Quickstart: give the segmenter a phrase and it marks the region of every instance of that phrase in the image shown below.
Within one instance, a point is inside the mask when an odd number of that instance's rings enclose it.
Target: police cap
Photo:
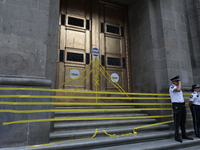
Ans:
[[[200,86],[198,84],[194,84],[193,86],[192,84],[192,89],[191,90],[194,91],[193,89],[198,88],[200,88]]]
[[[169,79],[172,81],[180,81],[179,76],[174,76],[176,77]]]

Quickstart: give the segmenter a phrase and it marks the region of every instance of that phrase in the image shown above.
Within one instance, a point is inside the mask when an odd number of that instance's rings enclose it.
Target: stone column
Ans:
[[[30,0],[32,1],[22,0],[18,1],[12,0],[0,0],[0,87],[39,88],[55,88],[56,72],[57,49],[58,41],[58,29],[59,7],[59,0]],[[50,126],[50,122],[31,123],[27,123],[3,126],[2,123],[12,121],[32,119],[46,119],[51,118],[51,113],[16,114],[10,113],[1,113],[0,122],[0,147],[6,147],[36,144],[45,143],[49,141]],[[55,93],[40,91],[30,91],[16,90],[18,91],[1,90],[0,95],[52,95]],[[27,110],[46,109],[50,109],[52,106],[23,105],[25,106],[0,105],[0,109]],[[17,102],[50,102],[54,100],[49,98],[45,99],[0,98],[0,101]]]
[[[198,83],[199,85],[200,75],[200,59],[199,61],[200,53],[200,1],[198,0],[186,0],[184,1],[185,3],[186,12],[187,20],[186,18],[187,25],[187,29],[189,42],[189,46],[190,54],[192,65],[194,79],[194,83]]]
[[[183,82],[184,89],[189,89],[189,88],[193,82],[193,76],[190,55],[187,33],[185,10],[184,2],[176,0],[163,0],[149,1],[143,0],[138,2],[133,2],[131,6],[129,6],[130,36],[131,50],[132,54],[133,86],[133,91],[156,92],[167,92],[169,84],[171,84],[169,79],[176,75],[180,75]]]
[[[134,92],[161,93],[168,93],[169,86],[171,85],[170,78],[179,75],[182,81],[182,89],[188,91],[193,83],[193,75],[190,54],[189,47],[189,43],[187,33],[185,10],[184,2],[177,0],[142,0],[140,1],[133,1],[132,5],[129,6],[129,21],[131,50],[132,66],[133,90]],[[152,111],[151,114],[172,114],[171,112],[161,111],[157,112]],[[153,102],[172,102],[169,100],[154,100]]]

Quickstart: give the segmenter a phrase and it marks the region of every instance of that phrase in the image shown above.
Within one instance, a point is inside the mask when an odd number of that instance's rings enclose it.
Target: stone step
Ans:
[[[69,116],[67,115],[71,116],[75,116],[80,115],[78,116],[89,115],[97,115],[106,114],[104,115],[109,114],[123,114],[132,113],[136,113],[140,112],[140,110],[136,110],[120,111],[105,111],[101,110],[103,111],[71,111],[59,112],[55,112],[55,116]]]
[[[120,109],[131,108],[135,108],[135,106],[130,105],[132,106],[103,106],[99,105],[101,106],[78,106],[74,107],[70,106],[64,107],[55,107],[55,109]]]
[[[56,116],[54,117],[57,118],[98,118],[98,117],[100,118],[103,117],[101,118],[106,117],[126,117],[141,116],[147,116],[147,114],[137,113],[131,113],[125,112],[127,113],[120,114],[120,112],[117,114],[87,114],[87,113],[86,111],[84,116],[84,113],[81,117],[79,114],[75,115],[70,115],[72,114],[66,115],[67,114]]]
[[[188,145],[188,147],[185,146],[181,148],[176,149],[178,148],[175,149],[178,150],[200,150],[200,144],[195,142],[194,144],[193,142],[193,145],[190,145],[192,144]],[[195,138],[195,140],[196,140],[196,139]],[[197,140],[198,140],[198,139],[197,138]],[[196,145],[198,146],[195,146]]]
[[[115,111],[117,110],[109,111],[101,110],[95,111],[91,110],[93,111],[81,111],[82,108],[83,109],[134,109],[134,107],[132,106],[98,106],[100,107],[96,106],[91,106],[89,107],[56,107],[56,109],[70,109],[68,110],[75,109],[79,109],[80,111],[70,111],[56,112],[53,114],[57,117],[58,116],[75,116],[80,115],[78,116],[89,115],[93,115],[98,114],[96,115],[103,114],[120,114],[133,113],[137,113],[141,111],[139,110],[119,110]]]
[[[64,122],[55,122],[54,125],[54,131],[70,130],[73,129],[82,129],[102,127],[117,126],[135,125],[140,124],[151,124],[156,122],[156,119],[132,119],[128,120],[108,120],[100,121],[102,120],[96,121],[88,121],[76,122],[72,121]]]
[[[198,150],[200,148],[199,144],[200,140],[200,138],[194,137],[193,135],[193,139],[195,140],[189,140],[183,139],[183,143],[180,143],[176,141],[172,138],[168,139],[157,140],[155,141],[145,142],[134,144],[129,144],[118,146],[109,146],[105,148],[94,148],[93,150],[126,150],[130,150],[134,148],[134,150],[166,150],[168,149],[173,150],[177,150],[178,147],[178,150]],[[194,146],[197,145],[199,146]]]
[[[82,129],[78,130],[74,130],[64,131],[59,131],[51,133],[50,132],[50,137],[51,141],[58,141],[62,139],[67,140],[78,138],[89,138],[93,136],[95,132],[95,129]],[[141,124],[139,125],[134,125],[121,127],[117,127],[97,128],[99,129],[97,136],[97,137],[102,136],[108,136],[102,131],[99,130],[105,130],[108,134],[123,134],[132,133],[134,128],[137,127],[147,125],[145,124]],[[166,124],[162,125],[153,126],[139,129],[136,131],[158,130],[165,130],[169,129],[169,126]]]
[[[72,150],[70,149],[77,150],[122,150],[120,149],[127,150],[154,150],[156,149],[161,150],[165,149],[176,150],[197,150],[200,148],[199,144],[200,140],[200,138],[199,138],[194,137],[194,134],[192,134],[192,138],[193,136],[194,140],[183,140],[183,143],[176,142],[174,139],[174,131],[168,130],[170,131],[158,131],[146,133],[139,133],[136,135],[123,136],[114,138],[112,137],[96,137],[92,139],[82,139],[74,141],[62,142],[57,144],[53,143],[52,145],[40,146],[42,147],[32,145],[36,147],[30,149],[33,150]],[[0,148],[0,150],[27,150],[25,145],[21,147],[4,148]],[[188,135],[189,134],[193,133],[193,130],[194,129],[187,130]]]
[[[139,131],[137,135],[132,135],[116,137],[96,137],[92,139],[91,138],[87,139],[80,139],[73,141],[65,141],[58,143],[57,144],[53,142],[52,144],[40,147],[35,147],[30,149],[33,150],[72,150],[70,149],[77,150],[88,150],[98,148],[104,148],[109,147],[109,150],[110,150],[112,146],[118,146],[123,145],[123,147],[119,150],[123,149],[124,150],[132,150],[134,147],[134,150],[138,150],[136,149],[135,149],[134,145],[130,149],[126,149],[124,148],[127,144],[138,144],[138,143],[144,146],[146,150],[148,149],[149,150],[149,145],[145,142],[150,142],[151,140],[154,144],[154,142],[159,141],[158,143],[162,145],[165,145],[165,147],[170,147],[179,148],[181,144],[182,145],[185,145],[190,146],[195,144],[199,144],[200,140],[200,139],[194,138],[194,140],[184,140],[183,143],[176,142],[174,139],[174,131],[170,130],[165,130],[167,131],[159,131],[140,133]],[[192,132],[193,134],[193,129],[186,129],[189,136]],[[162,140],[166,140],[165,143],[161,143]],[[169,149],[167,148],[162,148],[162,150],[165,149]],[[26,149],[21,149],[24,150]]]

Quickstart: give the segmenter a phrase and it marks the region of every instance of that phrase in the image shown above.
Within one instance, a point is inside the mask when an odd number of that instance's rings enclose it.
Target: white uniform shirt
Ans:
[[[176,90],[177,87],[179,86],[177,86],[173,84],[172,84],[169,89],[170,96],[171,98],[171,102],[174,103],[184,103],[184,100],[182,90],[179,92],[173,92],[175,88]]]
[[[194,103],[192,104],[199,105],[200,105],[200,99],[199,92],[198,94],[195,90],[191,95],[189,101],[192,101]]]

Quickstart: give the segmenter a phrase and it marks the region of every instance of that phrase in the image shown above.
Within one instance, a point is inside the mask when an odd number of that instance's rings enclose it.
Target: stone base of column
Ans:
[[[50,112],[46,112],[44,113],[0,113],[0,148],[7,147],[19,146],[28,145],[40,144],[49,142],[50,126],[50,122],[43,122],[23,123],[7,125],[3,125],[3,122],[9,122],[21,120],[47,119],[52,117]],[[0,87],[5,87],[28,88],[50,88],[51,84],[51,80],[42,79],[20,78],[16,78],[0,77]],[[21,110],[38,110],[51,109],[51,105],[0,105],[0,110],[2,109]],[[52,92],[42,91],[34,91],[28,90],[30,91],[20,90],[0,90],[0,95],[52,95],[53,93]],[[0,101],[11,102],[50,102],[53,100],[50,98],[0,98]]]

